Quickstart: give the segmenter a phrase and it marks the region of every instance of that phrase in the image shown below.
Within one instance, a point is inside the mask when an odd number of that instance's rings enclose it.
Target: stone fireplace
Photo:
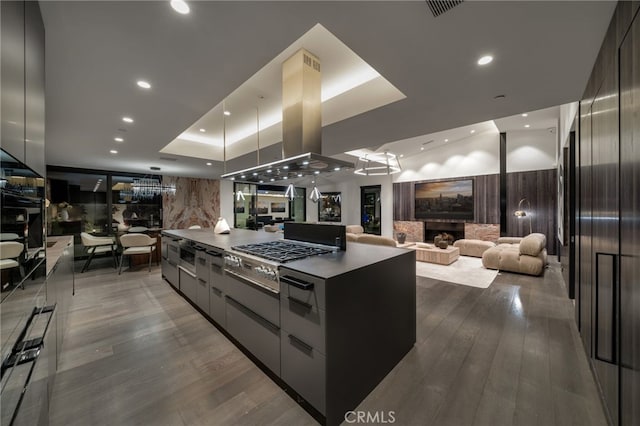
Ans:
[[[453,240],[464,239],[465,237],[465,223],[461,222],[438,222],[426,221],[424,228],[424,241],[427,242],[433,243],[435,236],[445,232],[453,236]]]

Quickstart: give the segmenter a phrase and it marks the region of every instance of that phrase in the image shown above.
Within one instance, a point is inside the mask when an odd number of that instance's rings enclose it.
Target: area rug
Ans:
[[[481,258],[461,256],[456,261],[450,265],[442,265],[425,262],[416,261],[416,275],[418,276],[464,285],[481,288],[486,288],[490,286],[498,274],[498,270],[491,270],[483,267]]]

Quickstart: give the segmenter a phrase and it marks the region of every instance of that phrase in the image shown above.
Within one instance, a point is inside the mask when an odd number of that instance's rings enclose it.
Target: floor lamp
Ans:
[[[528,216],[529,222],[529,234],[533,233],[532,232],[532,221],[531,214],[527,214],[523,207],[524,203],[528,207],[529,213],[531,210],[531,205],[528,199],[527,198],[523,198],[519,201],[518,208],[514,213],[514,217],[515,216],[519,218],[527,218]]]

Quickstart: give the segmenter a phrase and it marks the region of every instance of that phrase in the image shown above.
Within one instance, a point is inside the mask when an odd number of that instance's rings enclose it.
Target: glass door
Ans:
[[[381,235],[381,185],[376,185],[372,186],[361,186],[361,223],[365,233]]]

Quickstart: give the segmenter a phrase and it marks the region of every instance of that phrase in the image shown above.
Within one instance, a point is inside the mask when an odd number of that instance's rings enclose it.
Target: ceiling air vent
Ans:
[[[430,9],[434,17],[437,17],[453,8],[463,2],[465,0],[425,0]]]
[[[159,159],[165,161],[169,161],[174,162],[178,160],[176,158],[166,157],[159,157]]]

